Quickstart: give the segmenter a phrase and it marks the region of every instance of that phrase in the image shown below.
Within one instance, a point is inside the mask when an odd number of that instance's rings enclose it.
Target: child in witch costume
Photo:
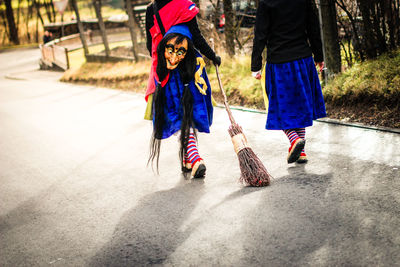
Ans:
[[[152,101],[148,101],[148,106],[147,111],[151,111],[153,123],[153,131],[149,161],[156,159],[158,165],[161,141],[180,131],[180,151],[179,153],[182,164],[182,171],[187,172],[191,171],[194,178],[204,177],[206,171],[206,167],[198,152],[196,138],[196,131],[209,133],[212,122],[213,108],[211,98],[211,89],[205,69],[205,64],[200,54],[195,49],[191,40],[192,36],[187,26],[182,24],[171,27],[159,43],[157,49],[157,54],[158,62],[156,68],[157,77],[155,90]]]
[[[182,123],[181,140],[182,171],[188,171],[192,170],[193,176],[198,177],[205,176],[205,166],[197,151],[195,129],[201,132],[208,132],[212,117],[211,92],[207,77],[204,68],[204,62],[199,53],[195,52],[195,64],[187,63],[193,60],[191,53],[193,46],[217,65],[221,65],[221,59],[206,42],[199,29],[196,18],[199,10],[191,0],[154,0],[146,8],[146,27],[147,47],[152,58],[152,64],[145,98],[148,104],[145,115],[145,119],[153,119],[154,129],[150,160],[158,159],[161,138],[166,138],[178,130],[178,126]],[[163,58],[167,57],[158,45],[166,35],[174,25],[185,25],[189,30],[185,29],[188,46],[188,52],[178,68],[168,69],[170,63],[164,62],[159,63],[159,55]],[[161,120],[156,118],[162,118],[160,106],[171,106],[175,108],[180,107],[180,111],[175,114],[164,112],[165,120],[164,127],[175,125],[168,130],[166,129],[161,130]],[[186,92],[188,87],[192,93],[193,103],[193,111],[190,106],[182,110],[188,104],[187,97],[191,97]],[[168,105],[160,102],[161,97],[169,100],[174,99],[175,105]],[[162,90],[158,88],[171,88],[172,93],[176,90],[177,94],[168,94],[168,90]],[[172,55],[182,58],[183,55],[171,51]],[[201,91],[200,96],[194,89],[193,84]],[[175,101],[180,99],[184,100],[181,104]],[[182,65],[191,66],[185,69]],[[195,70],[193,75],[193,65]],[[188,79],[192,82],[187,83]],[[194,77],[196,82],[192,81]]]
[[[324,65],[319,23],[314,0],[260,0],[256,16],[251,66],[253,76],[257,79],[261,79],[262,55],[263,50],[267,46],[267,63],[265,69],[265,87],[269,102],[266,129],[275,130],[283,130],[291,143],[287,159],[288,163],[306,163],[308,159],[304,150],[305,142],[306,127],[311,126],[314,120],[326,116],[325,105],[317,72],[314,63],[321,71]]]

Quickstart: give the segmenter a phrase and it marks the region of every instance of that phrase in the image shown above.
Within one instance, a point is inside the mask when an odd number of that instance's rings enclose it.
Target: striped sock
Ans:
[[[296,132],[301,139],[305,140],[306,130],[305,128],[298,128],[294,130],[296,131]],[[305,152],[303,148],[302,153],[306,153]]]
[[[293,129],[287,129],[282,131],[285,133],[289,140],[291,144],[296,140],[299,138],[300,138],[296,131]]]
[[[196,140],[194,135],[195,134],[191,132],[189,136],[189,139],[187,149],[187,154],[185,158],[186,159],[194,166],[196,162],[202,160],[198,152]]]
[[[189,158],[188,160],[187,154],[186,154],[183,160],[183,166],[186,166],[187,163],[190,163]]]

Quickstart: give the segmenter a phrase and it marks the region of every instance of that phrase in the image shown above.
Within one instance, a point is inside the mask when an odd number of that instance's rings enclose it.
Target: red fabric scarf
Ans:
[[[161,18],[162,23],[166,32],[171,28],[169,27],[179,24],[187,22],[191,20],[196,16],[199,11],[199,9],[193,5],[195,4],[189,0],[173,0],[167,4],[159,10],[159,14]],[[150,29],[150,33],[152,37],[152,64],[146,93],[145,98],[147,102],[149,94],[154,93],[155,89],[155,79],[159,82],[156,72],[156,68],[158,60],[157,57],[157,47],[163,37],[155,15],[153,17],[154,22],[154,26]],[[168,82],[169,75],[161,82],[162,87]]]

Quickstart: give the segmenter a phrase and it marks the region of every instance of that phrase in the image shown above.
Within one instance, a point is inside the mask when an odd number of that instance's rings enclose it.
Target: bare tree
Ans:
[[[227,53],[231,56],[235,55],[235,41],[234,43],[235,37],[235,17],[232,5],[232,1],[230,0],[223,0],[224,13],[225,17],[225,31],[226,49]]]
[[[341,16],[338,20],[345,34],[343,37],[344,41],[348,43],[347,44],[348,49],[346,50],[349,54],[348,59],[352,56],[349,56],[353,53],[352,48],[358,52],[359,56],[362,61],[365,59],[365,54],[362,48],[362,41],[360,37],[360,29],[357,19],[359,11],[356,2],[352,1],[344,0],[336,0],[337,7],[340,7],[341,11],[344,12],[344,16]],[[342,41],[342,47],[346,47],[345,46]],[[350,60],[349,65],[353,64]]]
[[[2,25],[4,28],[4,33],[2,39],[2,43],[5,43],[7,39],[8,41],[9,39],[9,33],[7,27],[8,29],[7,25],[7,21],[5,11],[6,10],[0,9],[0,13]]]
[[[36,9],[37,17],[41,22],[42,26],[44,26],[44,21],[42,15],[41,17],[40,7],[40,3],[39,5],[38,0],[32,0],[32,4],[35,8]]]
[[[336,6],[334,0],[319,0],[320,4],[322,23],[322,30],[324,43],[325,57],[325,62],[330,73],[339,73],[341,70],[341,62],[340,47],[338,37],[338,33],[336,15]]]
[[[102,4],[100,0],[93,0],[93,4],[96,14],[97,20],[98,18],[98,23],[102,38],[103,44],[105,48],[105,52],[107,58],[108,57],[110,56],[110,50],[108,41],[106,33],[106,30],[104,22],[101,11],[101,8]]]
[[[79,11],[77,5],[76,0],[70,0],[72,6],[75,12],[77,23],[80,35],[80,37],[84,51],[85,58],[89,53],[89,52],[87,44],[83,25],[80,19]]]
[[[55,20],[56,13],[55,12],[53,1],[51,0],[47,1],[45,0],[43,1],[43,5],[45,8],[46,14],[49,22],[54,22]]]
[[[5,0],[6,13],[7,23],[9,31],[9,38],[11,42],[15,44],[19,44],[18,30],[16,26],[15,21],[14,14],[12,6],[12,0]]]
[[[19,32],[20,19],[21,9],[21,4],[22,0],[18,0],[17,15],[16,24],[17,32]]]
[[[136,31],[138,28],[138,27],[134,18],[133,9],[131,0],[127,0],[126,3],[126,8],[129,20],[128,23],[129,23],[129,27],[132,43],[132,51],[136,62],[138,62],[139,59],[137,51],[137,38]]]
[[[30,2],[30,0],[26,0],[27,11],[25,19],[25,23],[27,38],[28,42],[31,41],[31,35],[29,29],[29,23],[33,16],[32,14],[33,12],[33,7]]]

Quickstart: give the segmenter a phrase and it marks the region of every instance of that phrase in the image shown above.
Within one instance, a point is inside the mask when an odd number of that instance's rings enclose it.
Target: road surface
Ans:
[[[143,119],[145,105],[143,95],[96,87],[62,83],[57,81],[61,74],[38,70],[39,51],[35,49],[8,51],[0,54],[0,266],[141,266],[148,265],[183,266],[394,266],[400,264],[400,134],[316,122],[307,132],[307,151],[310,163],[304,165],[286,164],[288,141],[282,132],[264,130],[266,115],[248,112],[234,111],[234,117],[243,128],[252,148],[258,155],[274,178],[270,187],[258,188],[245,187],[239,183],[240,169],[227,129],[229,124],[225,109],[216,108],[211,134],[199,134],[199,150],[207,165],[206,179],[191,179],[181,175],[178,157],[178,142],[175,136],[162,142],[159,176],[146,166],[152,125]]]

